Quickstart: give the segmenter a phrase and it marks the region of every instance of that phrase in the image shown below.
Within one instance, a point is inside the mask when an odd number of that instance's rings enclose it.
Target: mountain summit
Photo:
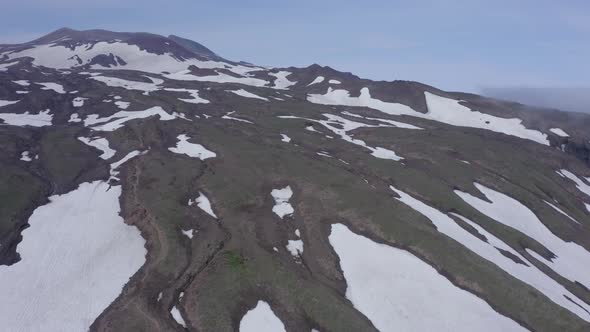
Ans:
[[[175,36],[95,30],[79,31],[63,28],[33,41],[16,45],[0,44],[0,275],[0,327],[6,331],[480,331],[589,331],[590,322],[590,115],[535,108],[459,92],[448,92],[415,81],[373,81],[315,64],[308,67],[271,68],[226,59],[194,41]]]

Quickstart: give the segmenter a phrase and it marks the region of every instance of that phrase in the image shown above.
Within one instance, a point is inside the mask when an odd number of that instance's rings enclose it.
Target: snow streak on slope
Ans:
[[[153,116],[158,115],[162,121],[167,121],[175,119],[176,117],[167,113],[159,105],[142,111],[120,111],[110,116],[102,118],[95,114],[88,115],[84,121],[84,126],[91,126],[93,130],[100,131],[113,131],[122,127],[127,122],[136,119],[141,119]]]
[[[164,80],[153,78],[148,76],[144,76],[152,81],[151,83],[136,81],[127,80],[114,77],[98,76],[92,76],[89,78],[96,80],[105,84],[111,87],[120,87],[129,90],[135,90],[144,91],[145,95],[151,92],[156,91],[161,89],[160,84],[162,84]]]
[[[319,104],[330,105],[338,105],[362,107],[367,107],[375,109],[391,115],[407,115],[436,121],[456,126],[479,128],[532,140],[541,144],[548,145],[547,135],[535,130],[528,129],[522,125],[522,120],[515,118],[510,119],[497,117],[484,113],[474,111],[462,105],[456,100],[443,97],[425,92],[425,96],[429,112],[425,114],[418,112],[403,104],[385,102],[371,97],[370,93],[368,88],[362,88],[359,97],[350,97],[350,93],[346,90],[329,88],[326,94],[322,95],[318,94],[309,94],[307,98],[310,102]]]
[[[177,305],[173,306],[170,312],[173,318],[177,323],[185,328],[186,328],[186,323],[183,318],[182,315],[176,306]]]
[[[191,89],[175,88],[166,88],[165,91],[176,92],[184,92],[189,93],[189,95],[193,98],[189,99],[185,99],[181,98],[178,99],[187,103],[200,104],[207,104],[210,102],[209,101],[205,99],[200,97],[198,93],[200,91],[198,90]]]
[[[78,188],[66,194],[50,197],[49,203],[36,209],[29,219],[30,227],[22,231],[23,239],[17,248],[22,260],[11,266],[0,266],[0,324],[5,331],[86,331],[99,314],[117,297],[128,280],[145,262],[145,242],[136,228],[125,224],[120,215],[119,197],[121,193],[121,186],[111,186],[101,181],[81,184]]]
[[[292,215],[294,211],[293,207],[289,202],[293,194],[293,192],[290,186],[287,186],[281,189],[274,189],[271,191],[271,195],[275,201],[275,205],[273,206],[272,211],[282,219],[286,216]]]
[[[556,257],[549,261],[542,257],[541,261],[564,277],[572,281],[577,281],[587,287],[590,287],[590,253],[578,244],[571,242],[566,242],[555,235],[543,224],[533,212],[515,199],[486,187],[478,183],[474,183],[478,190],[484,194],[491,202],[491,203],[478,198],[467,193],[456,190],[455,193],[466,202],[484,214],[501,223],[517,230],[539,242],[556,255]]]
[[[15,65],[20,61],[12,61],[14,62],[4,63],[0,64],[0,72],[8,71],[7,70],[7,68],[11,66]]]
[[[398,161],[402,160],[403,158],[397,155],[394,151],[380,147],[371,147],[367,145],[365,141],[353,138],[353,136],[347,132],[364,127],[370,128],[381,127],[393,127],[388,125],[371,125],[360,122],[355,122],[333,114],[326,113],[322,115],[329,120],[317,120],[292,116],[279,116],[279,118],[288,119],[302,119],[322,124],[323,126],[331,131],[342,139],[346,141],[366,148],[371,151],[371,155],[377,158]],[[312,127],[306,127],[308,130],[321,133]]]
[[[571,311],[583,319],[590,321],[590,315],[586,310],[590,311],[590,306],[585,303],[567,290],[560,284],[545,274],[507,244],[472,221],[458,214],[452,214],[471,226],[486,238],[487,242],[468,232],[447,215],[431,207],[402,191],[391,186],[389,187],[401,197],[396,199],[402,202],[429,219],[435,226],[438,231],[450,237],[481,257],[491,262],[514,277],[526,283],[535,288],[557,304]],[[501,253],[498,249],[503,250],[510,253],[527,265],[517,263]],[[569,297],[572,301],[567,300],[565,296]]]
[[[228,91],[240,96],[248,98],[258,99],[266,101],[268,101],[268,99],[257,95],[253,93],[247,91],[243,89],[238,89],[240,90],[228,90]]]
[[[275,315],[268,303],[263,301],[259,301],[256,306],[256,307],[247,312],[243,317],[240,323],[239,332],[286,332],[285,327],[281,320]]]
[[[527,331],[516,323],[494,311],[488,304],[474,295],[455,286],[432,267],[406,251],[374,242],[369,239],[354,233],[342,224],[333,224],[329,240],[340,259],[340,265],[347,283],[346,296],[358,310],[367,316],[380,332],[394,331]]]
[[[550,128],[549,131],[561,137],[569,137],[569,135],[563,130],[559,128]]]
[[[560,170],[556,172],[561,176],[569,179],[573,181],[576,185],[578,190],[589,196],[590,196],[590,186],[581,179],[574,174],[567,170],[563,169]]]
[[[12,101],[4,100],[0,100],[0,107],[11,105],[19,102],[21,100]]]
[[[108,140],[104,138],[96,138],[78,137],[78,141],[79,140],[85,144],[93,147],[101,151],[102,153],[100,156],[101,159],[107,160],[111,158],[111,157],[115,155],[116,151],[110,148]]]
[[[45,111],[41,111],[37,114],[29,114],[29,112],[25,112],[20,114],[14,113],[0,113],[0,119],[2,119],[6,125],[23,126],[28,126],[39,127],[48,126],[52,125],[52,121],[53,115],[49,113],[49,109]]]
[[[174,80],[187,81],[199,81],[203,82],[224,83],[233,83],[253,86],[258,87],[262,87],[268,84],[269,82],[264,80],[252,77],[236,77],[225,73],[221,73],[217,72],[217,75],[199,76],[191,74],[189,70],[185,70],[171,74],[165,74],[164,77]]]
[[[572,217],[570,216],[562,210],[553,204],[547,201],[544,201],[544,202],[555,210],[568,218],[572,221],[573,221],[578,224],[580,224],[579,222]]]
[[[180,154],[184,154],[190,157],[198,158],[201,160],[207,160],[205,159],[216,157],[216,153],[213,152],[207,149],[203,146],[199,144],[193,143],[188,142],[189,136],[182,134],[177,137],[178,141],[176,146],[168,149],[172,152]]]

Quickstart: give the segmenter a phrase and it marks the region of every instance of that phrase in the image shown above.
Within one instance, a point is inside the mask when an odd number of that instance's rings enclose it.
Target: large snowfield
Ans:
[[[341,224],[333,224],[329,240],[340,259],[340,265],[347,283],[346,296],[359,311],[366,315],[380,332],[399,331],[525,331],[527,330],[506,317],[499,314],[485,302],[474,295],[455,286],[432,267],[406,251],[374,242],[367,238],[356,234]]]
[[[455,126],[478,128],[488,130],[531,140],[544,145],[550,145],[546,135],[536,130],[528,129],[522,125],[522,120],[517,118],[504,118],[498,117],[472,110],[460,104],[460,101],[440,96],[428,92],[424,92],[428,109],[428,114],[420,113],[405,105],[398,103],[394,103],[384,102],[371,96],[368,88],[362,88],[359,97],[351,97],[349,91],[345,90],[328,88],[327,94],[309,94],[307,100],[312,103],[328,105],[337,105],[363,107],[369,107],[391,115],[408,115],[440,122]]]
[[[121,186],[110,186],[102,181],[81,184],[77,189],[62,195],[50,197],[50,202],[36,209],[29,220],[30,227],[23,231],[23,239],[16,249],[22,260],[11,266],[0,266],[0,325],[4,331],[86,331],[97,317],[119,294],[132,275],[144,264],[146,255],[145,242],[136,227],[126,225],[120,215],[119,197],[121,193]]]

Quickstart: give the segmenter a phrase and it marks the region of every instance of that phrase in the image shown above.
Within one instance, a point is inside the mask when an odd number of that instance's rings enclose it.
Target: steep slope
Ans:
[[[537,109],[469,94],[447,92],[412,81],[376,82],[317,65],[301,68],[266,68],[223,59],[196,42],[150,34],[62,29],[24,45],[0,45],[0,224],[0,284],[12,291],[0,307],[0,327],[17,330],[61,330],[54,317],[66,317],[74,302],[79,309],[67,324],[96,331],[230,331],[274,328],[289,331],[320,331],[471,330],[587,331],[590,327],[590,229],[589,116]],[[111,283],[85,283],[117,271]],[[86,295],[101,284],[100,299]],[[75,280],[76,289],[55,293],[71,284]]]

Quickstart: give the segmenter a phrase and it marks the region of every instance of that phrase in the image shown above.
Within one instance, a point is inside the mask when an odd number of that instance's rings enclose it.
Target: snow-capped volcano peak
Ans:
[[[33,65],[57,69],[119,69],[136,70],[155,73],[174,73],[187,70],[192,66],[205,69],[222,68],[232,68],[238,64],[225,60],[204,46],[191,40],[175,36],[166,37],[149,33],[138,33],[116,32],[101,30],[88,30],[80,31],[67,28],[62,28],[33,41],[21,44],[0,46],[1,58],[8,60],[14,60],[24,58],[32,58]],[[239,72],[247,72],[243,67]]]

